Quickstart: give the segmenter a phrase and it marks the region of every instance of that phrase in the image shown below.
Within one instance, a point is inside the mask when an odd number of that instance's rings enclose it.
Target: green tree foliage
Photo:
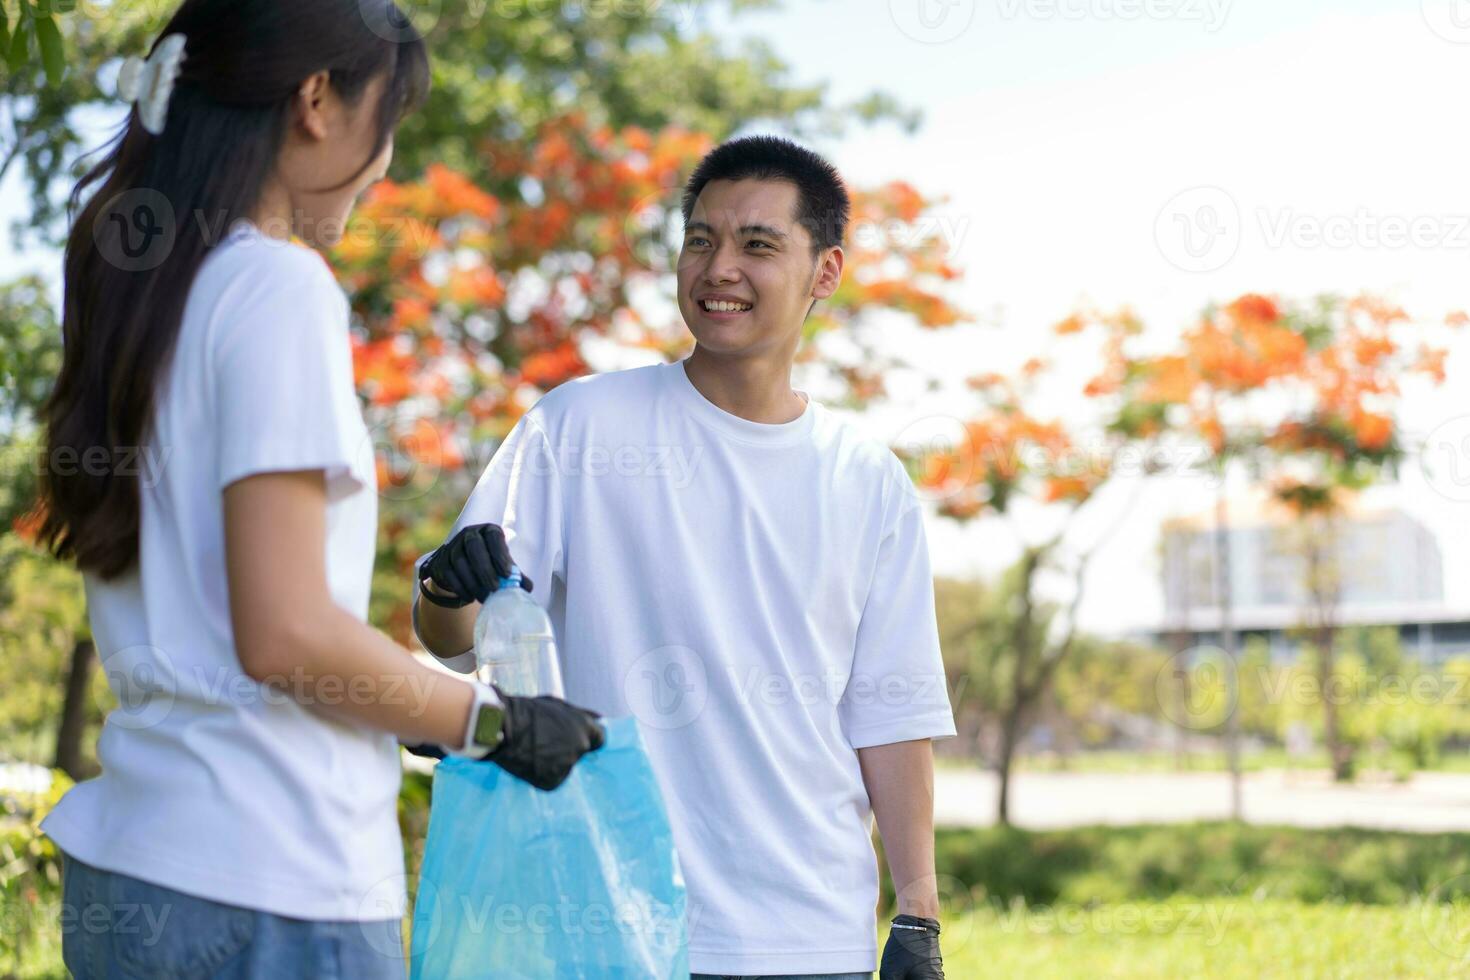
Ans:
[[[80,578],[70,566],[58,563],[31,547],[13,532],[0,535],[0,663],[4,664],[4,681],[0,685],[0,761],[7,758],[50,766],[56,749],[56,721],[61,712],[70,654],[76,641],[88,633]],[[111,703],[104,679],[98,673],[86,710],[91,722],[99,722],[104,708]],[[95,723],[88,728],[95,733]]]
[[[0,529],[8,529],[31,505],[40,468],[36,419],[61,363],[61,346],[58,320],[44,282],[37,277],[26,277],[0,287]]]
[[[1020,566],[1015,566],[991,584],[955,579],[936,579],[936,607],[951,698],[961,732],[972,737],[979,755],[990,756],[997,750],[996,730],[1003,717],[1015,710],[1016,673],[1035,674],[1049,657],[1046,639],[1058,611],[1053,603],[1039,603],[1033,614],[1037,625],[1029,650],[1016,650],[1014,622],[1022,607],[1018,600]],[[1034,709],[1025,708],[1029,721],[1044,705],[1052,721],[1062,728],[1058,739],[1080,749],[1102,747],[1119,737],[1119,721],[1124,715],[1163,723],[1167,720],[1158,699],[1158,677],[1169,665],[1164,651],[1142,644],[1104,639],[1083,633],[1076,636],[1069,656],[1057,664],[1044,698]]]
[[[412,0],[403,4],[426,34],[434,60],[433,91],[425,108],[406,122],[397,139],[395,173],[414,176],[436,161],[464,173],[499,198],[535,190],[494,175],[480,149],[486,141],[518,139],[575,108],[595,124],[658,129],[673,124],[720,139],[743,126],[767,120],[805,136],[836,132],[850,120],[890,120],[911,128],[919,117],[878,92],[849,105],[833,105],[822,85],[797,85],[788,66],[758,39],[716,37],[709,27],[713,17],[738,24],[741,13],[772,4],[747,0],[681,0],[664,3],[566,3],[537,0]],[[172,0],[23,0],[22,9],[46,14],[24,22],[54,24],[65,52],[65,72],[47,74],[32,45],[12,63],[0,87],[0,178],[15,165],[23,169],[31,198],[30,213],[15,233],[32,231],[53,244],[64,235],[62,201],[81,170],[80,155],[95,148],[99,122],[120,119],[121,106],[112,95],[116,69],[123,57],[145,54],[178,4]],[[33,38],[33,28],[15,36]]]

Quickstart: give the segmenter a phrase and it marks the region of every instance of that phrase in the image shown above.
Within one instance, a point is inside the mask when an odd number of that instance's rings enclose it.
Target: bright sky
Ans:
[[[1080,305],[1133,305],[1156,330],[1178,329],[1206,303],[1253,291],[1305,298],[1321,292],[1378,291],[1431,322],[1470,303],[1466,287],[1470,263],[1470,130],[1455,111],[1470,88],[1470,3],[1465,0],[859,0],[790,0],[784,10],[739,17],[732,30],[767,38],[803,81],[827,81],[836,100],[881,89],[924,111],[924,126],[910,138],[885,125],[820,146],[855,184],[902,178],[948,200],[936,217],[967,276],[954,299],[992,325],[962,332],[894,338],[951,378],[1014,366],[1045,340],[1048,326]],[[1097,556],[1083,609],[1085,626],[1105,631],[1149,625],[1162,613],[1156,552],[1160,519],[1210,506],[1212,490],[1197,479],[1117,486],[1098,502],[1095,520],[1079,529],[1080,542],[1119,524]],[[1430,481],[1412,464],[1400,485],[1378,494],[1377,502],[1404,507],[1436,532],[1444,549],[1447,604],[1470,610],[1470,558],[1455,545],[1470,538],[1470,487],[1442,474]],[[938,571],[992,573],[1015,557],[1013,532],[986,522],[964,530],[935,519],[930,538]],[[1403,422],[1441,448],[1470,434],[1462,392],[1470,378],[1470,351],[1455,352],[1444,388],[1414,395]],[[885,439],[967,410],[963,396],[901,403],[864,422]],[[15,256],[0,242],[3,269],[55,266],[54,256]],[[7,221],[23,202],[13,177],[0,187],[0,221]],[[705,23],[721,32],[731,25],[717,15]],[[1030,536],[1044,530],[1039,519],[1020,528]]]
[[[1459,0],[1289,0],[827,0],[741,20],[746,29],[769,39],[805,80],[827,79],[837,97],[855,97],[877,86],[925,110],[925,125],[911,138],[886,128],[862,131],[821,147],[856,184],[902,178],[949,200],[938,216],[967,275],[955,299],[996,326],[899,342],[924,345],[914,358],[958,376],[1015,366],[1044,340],[1047,327],[1079,305],[1132,305],[1155,330],[1179,329],[1207,303],[1251,291],[1305,298],[1324,292],[1385,294],[1432,323],[1470,304],[1469,130],[1452,110],[1470,88],[1470,4]],[[1211,506],[1214,491],[1196,478],[1120,486],[1097,502],[1096,518],[1077,532],[1082,543],[1123,521],[1096,557],[1081,616],[1090,629],[1111,630],[1154,623],[1162,612],[1157,553],[1159,520]],[[1411,464],[1399,485],[1369,499],[1410,511],[1437,533],[1444,552],[1447,605],[1470,610],[1470,559],[1455,545],[1470,533],[1470,492],[1442,467],[1432,481]],[[1443,389],[1413,394],[1402,421],[1443,453],[1470,433],[1463,392],[1470,377],[1470,351],[1457,349]],[[988,522],[960,532],[950,521],[934,520],[930,532],[936,567],[946,573],[993,572],[1015,557],[1015,532]],[[964,398],[911,403],[872,420],[878,434],[893,435],[929,415],[964,414]],[[1033,520],[1019,532],[1037,536],[1045,527]]]

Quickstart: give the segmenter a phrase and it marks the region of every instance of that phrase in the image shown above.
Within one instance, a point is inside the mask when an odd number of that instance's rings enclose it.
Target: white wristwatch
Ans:
[[[464,737],[459,749],[447,749],[449,755],[477,760],[483,758],[498,747],[503,739],[504,705],[494,689],[482,683],[471,681],[475,698],[469,714]]]

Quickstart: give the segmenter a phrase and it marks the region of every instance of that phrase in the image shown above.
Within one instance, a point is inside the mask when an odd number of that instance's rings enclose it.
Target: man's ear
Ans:
[[[325,110],[330,93],[330,77],[328,71],[318,71],[304,80],[299,88],[294,101],[297,120],[303,129],[318,141],[327,138],[327,126]]]
[[[841,281],[844,263],[844,254],[840,246],[834,246],[825,250],[819,259],[811,293],[814,299],[819,300],[828,298],[836,291]]]

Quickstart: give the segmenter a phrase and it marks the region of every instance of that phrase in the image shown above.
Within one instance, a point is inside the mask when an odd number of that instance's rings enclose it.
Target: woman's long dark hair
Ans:
[[[327,70],[333,90],[349,105],[358,105],[373,78],[387,77],[377,116],[376,148],[347,183],[358,178],[386,147],[402,115],[422,100],[429,84],[426,46],[391,0],[186,0],[159,37],[182,33],[188,42],[161,136],[147,132],[136,109],[103,160],[80,180],[70,200],[73,214],[87,189],[101,182],[73,222],[65,252],[62,368],[45,409],[47,444],[41,482],[40,541],[59,558],[74,558],[79,568],[110,579],[134,567],[139,547],[140,493],[137,469],[116,465],[144,451],[155,401],[179,332],[189,288],[209,251],[235,222],[254,213],[289,129],[293,96],[312,73]]]

